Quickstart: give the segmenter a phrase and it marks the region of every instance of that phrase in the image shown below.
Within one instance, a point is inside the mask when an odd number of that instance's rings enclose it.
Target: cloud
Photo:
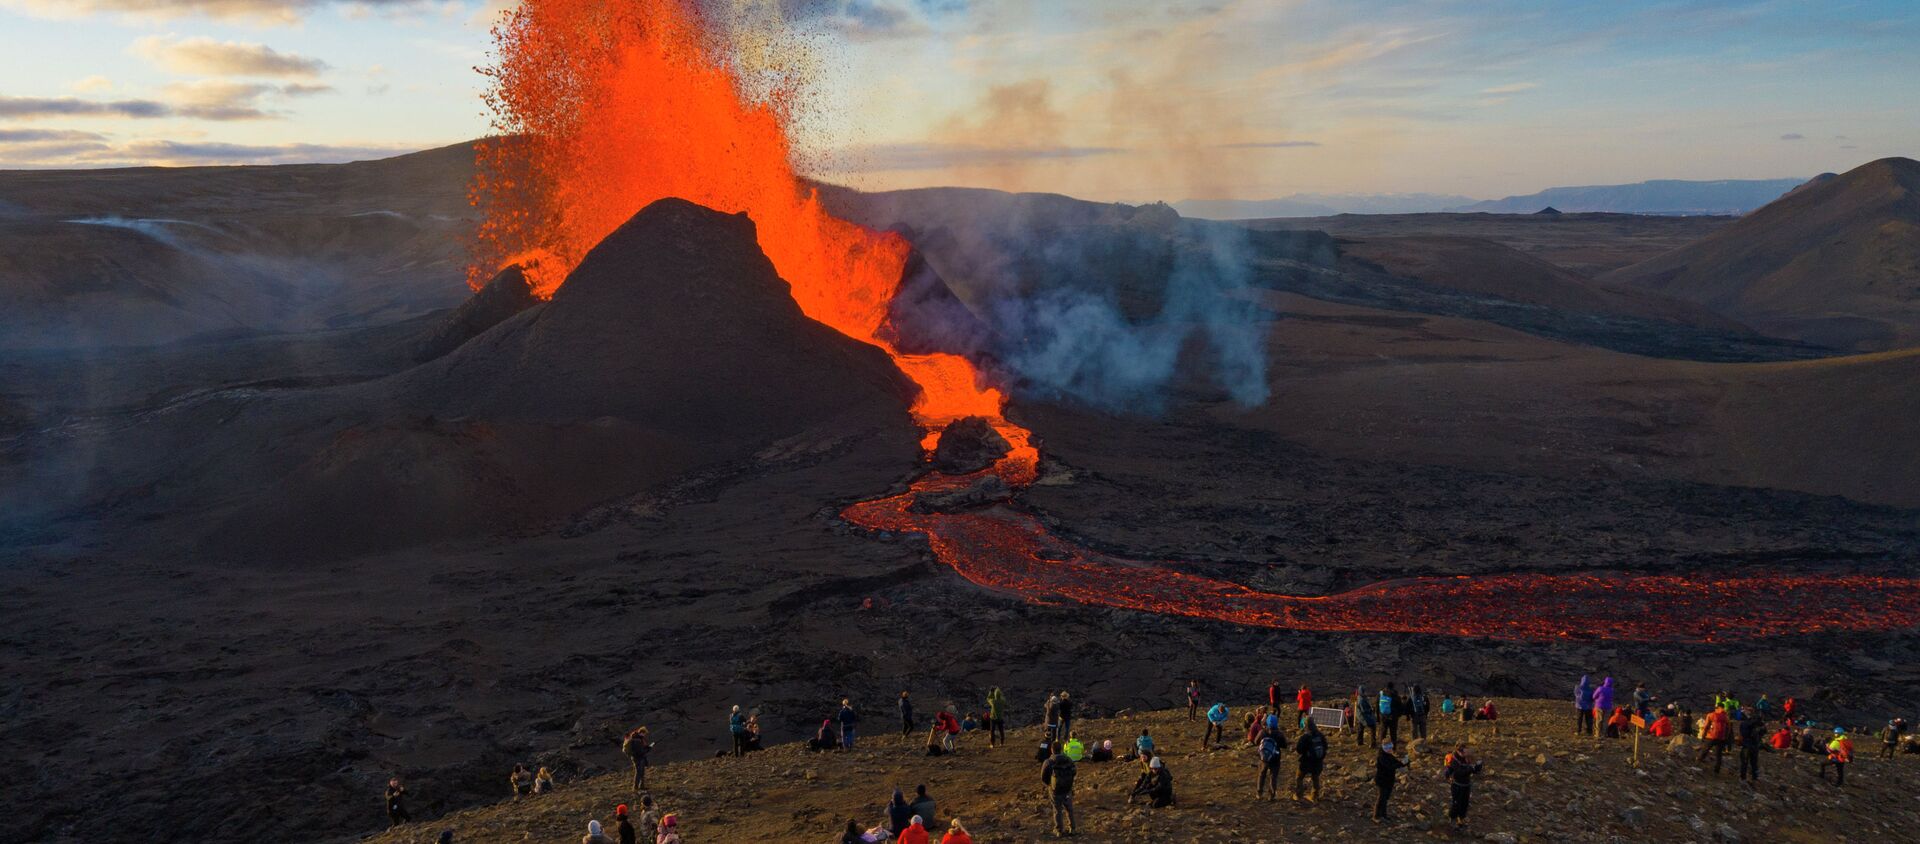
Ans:
[[[1535,89],[1539,87],[1538,83],[1528,82],[1520,82],[1501,85],[1485,88],[1480,91],[1481,94],[1495,96],[1515,94]]]
[[[314,163],[338,163],[389,157],[415,151],[419,147],[379,145],[336,145],[297,143],[257,145],[142,138],[119,145],[76,139],[69,141],[28,142],[0,146],[0,167],[79,168]]]
[[[105,136],[97,133],[73,130],[6,129],[0,127],[0,144],[15,144],[49,142],[98,141],[105,140]]]
[[[51,98],[17,97],[0,95],[0,118],[32,119],[63,116],[82,117],[158,118],[174,116],[174,109],[166,103],[150,100],[92,101],[69,97]]]
[[[107,77],[100,75],[91,75],[71,83],[68,87],[72,90],[79,93],[100,93],[113,89],[113,82]]]
[[[1322,147],[1322,144],[1316,141],[1301,140],[1279,140],[1275,141],[1228,143],[1216,145],[1224,149],[1273,149]]]
[[[927,34],[933,30],[927,16],[928,4],[914,0],[801,0],[788,10],[789,19],[797,22],[814,24],[852,40],[867,41],[910,37]]]
[[[929,142],[870,145],[845,149],[839,172],[876,172],[930,170],[972,167],[1001,167],[1027,162],[1118,154],[1127,150],[1109,147],[1033,146],[1003,147]]]
[[[38,16],[56,18],[75,18],[99,15],[110,15],[143,20],[167,20],[197,16],[226,20],[240,20],[269,24],[295,24],[316,9],[329,6],[358,7],[393,10],[409,10],[427,5],[426,0],[0,0],[0,6]]]
[[[1780,141],[1796,141],[1803,140],[1805,136],[1799,133],[1788,133],[1780,136]]]
[[[176,73],[212,76],[244,76],[314,78],[330,68],[326,63],[318,59],[279,52],[264,44],[216,40],[203,37],[180,39],[170,35],[141,37],[131,48],[134,54],[147,59],[162,68]]]

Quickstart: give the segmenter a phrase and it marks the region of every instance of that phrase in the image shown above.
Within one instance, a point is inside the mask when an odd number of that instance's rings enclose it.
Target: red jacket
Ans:
[[[1791,749],[1793,742],[1791,731],[1784,728],[1775,732],[1769,741],[1770,746],[1776,749]]]
[[[945,711],[941,711],[936,714],[935,721],[939,729],[944,732],[957,735],[961,732],[961,727],[958,721],[951,713]]]
[[[929,834],[923,825],[911,824],[900,833],[897,839],[898,844],[929,844],[930,839]]]
[[[958,830],[951,830],[944,835],[941,844],[974,844],[973,839],[966,832]]]
[[[1661,738],[1667,738],[1675,735],[1676,727],[1670,717],[1663,715],[1650,724],[1649,730],[1652,735]]]
[[[1296,696],[1296,704],[1298,709],[1303,712],[1309,710],[1313,701],[1313,697],[1309,689],[1303,687],[1298,692]]]

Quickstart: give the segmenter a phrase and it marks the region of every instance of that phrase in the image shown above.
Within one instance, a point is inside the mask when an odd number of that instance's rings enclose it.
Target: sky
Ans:
[[[1909,0],[1562,0],[705,0],[730,5],[775,5],[788,30],[816,47],[812,94],[796,134],[816,175],[870,189],[952,184],[1059,192],[1101,200],[1257,199],[1297,194],[1439,193],[1491,198],[1560,186],[1662,179],[1800,178],[1892,155],[1920,156],[1920,3]],[[0,168],[345,161],[466,141],[488,130],[481,95],[491,22],[510,0],[0,0]]]

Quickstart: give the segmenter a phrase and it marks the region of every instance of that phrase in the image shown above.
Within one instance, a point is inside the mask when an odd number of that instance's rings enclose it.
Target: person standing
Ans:
[[[1187,717],[1191,719],[1197,716],[1200,702],[1200,693],[1199,682],[1196,678],[1188,682],[1185,692],[1187,705]]]
[[[1704,762],[1709,753],[1715,754],[1713,773],[1717,776],[1720,772],[1725,753],[1732,740],[1733,735],[1731,721],[1724,707],[1716,706],[1704,719],[1703,743],[1695,761]]]
[[[1295,698],[1296,709],[1301,723],[1303,724],[1310,719],[1310,712],[1313,702],[1313,697],[1308,685],[1303,684],[1296,693]]]
[[[659,821],[659,829],[656,840],[656,844],[682,844],[683,840],[678,831],[679,824],[677,815],[668,813]]]
[[[843,698],[838,715],[839,726],[840,724],[842,749],[850,752],[854,746],[859,716],[850,703],[850,698]]]
[[[1738,723],[1738,733],[1740,741],[1740,753],[1739,776],[1742,781],[1750,780],[1757,784],[1759,780],[1758,764],[1761,747],[1766,742],[1765,721],[1758,712],[1748,713]]]
[[[1483,764],[1470,756],[1467,745],[1463,741],[1444,761],[1443,776],[1450,785],[1450,801],[1448,816],[1457,830],[1465,825],[1469,810],[1473,776],[1483,771]]]
[[[1005,719],[1008,711],[1008,707],[1005,695],[999,687],[993,687],[987,697],[989,744],[989,748],[1006,743],[1006,728]]]
[[[729,717],[729,730],[732,742],[732,755],[738,757],[745,756],[748,738],[747,718],[739,705],[733,705]]]
[[[660,833],[661,818],[655,807],[651,796],[642,796],[642,809],[638,822],[636,831],[642,844],[657,840]]]
[[[1411,686],[1411,693],[1407,702],[1408,713],[1412,730],[1412,737],[1417,740],[1427,738],[1427,720],[1430,710],[1430,704],[1424,689],[1418,684]]]
[[[1386,687],[1379,692],[1378,707],[1384,735],[1388,741],[1398,742],[1398,726],[1402,713],[1398,693],[1393,683],[1389,682]]]
[[[1283,691],[1276,677],[1270,684],[1268,691],[1268,703],[1271,712],[1278,713],[1281,709],[1283,695]]]
[[[1058,717],[1060,700],[1057,692],[1049,695],[1043,706],[1043,722],[1046,740],[1050,743],[1065,741],[1065,736],[1058,733]]]
[[[898,704],[902,725],[902,737],[910,737],[914,728],[915,723],[913,706],[908,691],[901,691]]]
[[[1072,738],[1071,725],[1074,714],[1074,703],[1069,692],[1063,690],[1059,693],[1058,714],[1059,725],[1058,738],[1063,741]]]
[[[1656,698],[1647,689],[1644,683],[1637,683],[1633,692],[1633,701],[1635,712],[1645,721],[1653,721],[1652,705]]]
[[[1284,738],[1278,738],[1275,731],[1263,731],[1259,747],[1261,766],[1257,782],[1256,799],[1264,797],[1271,802],[1277,799],[1280,771],[1280,764],[1283,757],[1282,747],[1284,742]]]
[[[1313,786],[1312,801],[1317,803],[1319,795],[1320,777],[1328,749],[1327,740],[1310,717],[1305,724],[1305,729],[1294,748],[1298,757],[1298,771],[1294,791],[1295,802],[1301,799],[1306,781],[1310,778]]]
[[[1596,738],[1600,735],[1600,726],[1612,711],[1614,704],[1614,680],[1610,677],[1606,677],[1598,688],[1594,689],[1593,702],[1593,714]]]
[[[1376,824],[1392,820],[1387,813],[1390,798],[1396,784],[1398,769],[1409,766],[1410,762],[1405,756],[1394,756],[1394,745],[1390,740],[1381,744],[1375,763],[1375,783],[1377,791],[1377,798],[1372,819]]]
[[[1852,761],[1853,749],[1853,742],[1843,727],[1836,726],[1833,730],[1833,737],[1827,746],[1827,756],[1820,767],[1820,778],[1825,781],[1827,768],[1831,765],[1836,771],[1835,785],[1839,787],[1844,786],[1844,781],[1846,765]]]
[[[1908,725],[1904,718],[1896,717],[1889,721],[1882,735],[1883,744],[1882,757],[1889,759],[1894,758],[1903,737],[1907,730]]]
[[[625,804],[621,804],[616,807],[616,829],[620,844],[636,844],[637,838],[636,830],[630,821],[628,806]]]
[[[1593,698],[1594,697],[1589,675],[1582,675],[1575,687],[1573,704],[1576,711],[1575,735],[1588,735],[1594,732]]]
[[[1055,754],[1043,765],[1041,776],[1043,782],[1051,787],[1055,837],[1065,837],[1074,834],[1077,824],[1073,803],[1073,790],[1076,771],[1075,763],[1055,744]]]
[[[1206,733],[1203,737],[1203,749],[1208,749],[1214,746],[1216,739],[1223,744],[1225,740],[1225,731],[1230,715],[1228,707],[1222,702],[1217,702],[1208,711],[1206,716],[1207,722]]]
[[[393,829],[404,823],[411,823],[414,817],[407,812],[407,786],[399,785],[399,776],[386,782],[386,829]],[[1826,769],[1822,767],[1819,777],[1826,777]]]
[[[1372,698],[1364,693],[1363,689],[1356,688],[1351,699],[1354,723],[1356,728],[1356,745],[1362,747],[1371,745],[1379,741],[1378,715]]]
[[[634,793],[640,793],[646,789],[646,776],[649,765],[650,751],[654,745],[650,740],[648,729],[643,725],[629,732],[622,742],[622,751],[630,760],[633,771],[633,781],[632,785]]]

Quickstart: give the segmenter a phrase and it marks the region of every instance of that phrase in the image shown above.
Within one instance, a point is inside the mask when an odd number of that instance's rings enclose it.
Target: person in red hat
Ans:
[[[627,804],[619,804],[616,808],[616,827],[620,844],[637,844],[636,832],[629,819],[629,810]]]

